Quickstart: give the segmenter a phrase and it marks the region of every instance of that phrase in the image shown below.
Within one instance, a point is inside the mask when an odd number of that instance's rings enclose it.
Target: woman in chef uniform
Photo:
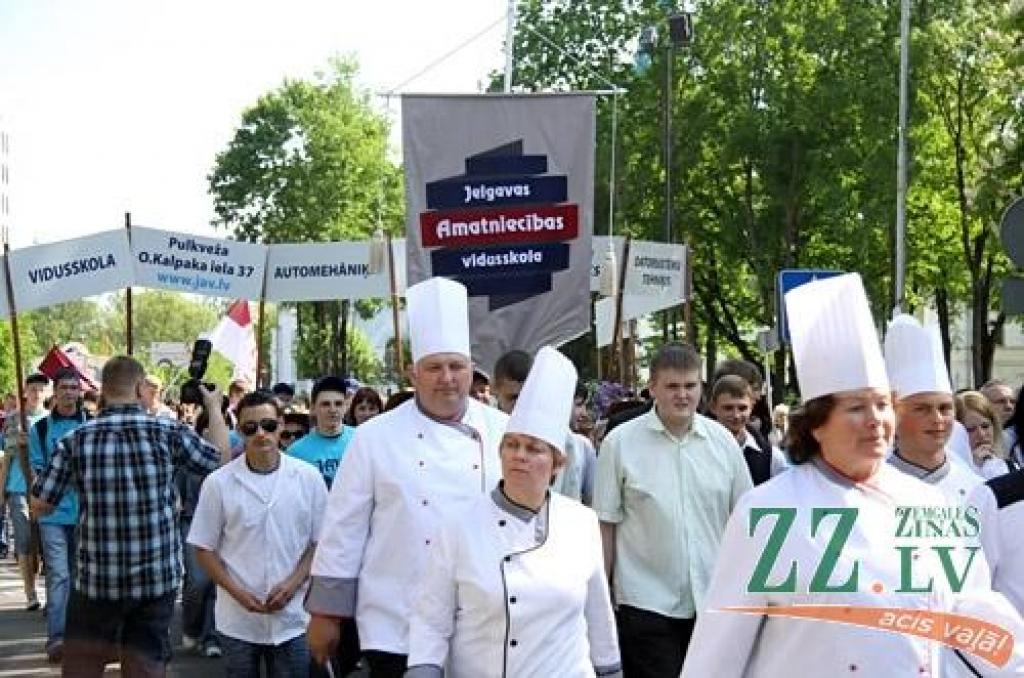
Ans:
[[[564,463],[564,450],[577,375],[572,363],[553,348],[544,347],[538,353],[510,419],[500,449],[503,480],[476,505],[449,518],[419,586],[410,626],[410,642],[407,677],[492,678],[621,676],[617,638],[605,575],[597,516],[587,507],[548,491],[551,479]]]
[[[789,450],[795,467],[744,495],[728,523],[704,608],[700,612],[682,674],[687,677],[942,676],[937,642],[906,634],[836,622],[783,616],[781,606],[812,605],[901,608],[958,612],[1009,625],[998,613],[1008,607],[987,607],[983,599],[954,607],[942,568],[926,540],[901,537],[900,511],[909,506],[944,507],[943,495],[885,462],[894,435],[895,417],[884,363],[860,277],[850,274],[806,284],[786,294],[786,307],[803,404],[791,419]],[[913,587],[932,580],[931,593],[901,592],[901,554],[897,546],[917,547],[910,560]],[[972,656],[966,654],[981,675],[1008,675]],[[745,612],[723,609],[740,606]]]

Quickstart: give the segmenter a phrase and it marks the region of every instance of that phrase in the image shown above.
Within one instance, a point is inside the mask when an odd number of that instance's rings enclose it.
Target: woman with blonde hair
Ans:
[[[968,434],[974,471],[986,479],[990,479],[1008,473],[1007,455],[1003,442],[1002,427],[996,412],[987,398],[979,391],[966,391],[957,395],[955,399],[956,418],[964,427]]]

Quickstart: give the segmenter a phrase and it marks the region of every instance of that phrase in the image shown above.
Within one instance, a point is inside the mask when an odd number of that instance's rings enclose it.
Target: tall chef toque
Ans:
[[[882,353],[860,275],[853,273],[807,283],[785,294],[786,311],[798,380],[803,402],[827,395],[864,388],[890,389]]]
[[[539,350],[508,421],[506,433],[526,434],[543,440],[564,454],[569,431],[569,425],[577,379],[577,372],[572,362],[555,349],[548,345]]]
[[[885,338],[884,346],[886,366],[892,387],[900,398],[909,397],[919,393],[942,393],[951,394],[952,390],[942,348],[938,327],[934,325],[923,327],[912,315],[900,314],[890,322]]]
[[[406,290],[407,308],[412,356],[414,363],[427,356],[439,353],[455,353],[470,357],[470,338],[468,324],[468,297],[465,285],[445,278],[433,277],[410,287]]]

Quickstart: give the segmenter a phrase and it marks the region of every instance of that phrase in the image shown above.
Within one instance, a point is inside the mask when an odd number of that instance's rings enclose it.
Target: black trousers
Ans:
[[[407,668],[407,655],[403,655],[373,650],[364,651],[363,656],[369,667],[369,672],[370,678],[402,678]]]
[[[669,617],[637,608],[620,605],[616,616],[624,678],[678,678],[694,627],[695,618],[681,619]]]

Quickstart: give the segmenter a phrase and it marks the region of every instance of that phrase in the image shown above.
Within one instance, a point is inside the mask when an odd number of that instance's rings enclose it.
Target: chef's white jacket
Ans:
[[[203,483],[187,540],[192,545],[215,553],[222,561],[233,580],[260,601],[265,601],[271,589],[292,574],[306,549],[317,540],[327,500],[327,492],[322,478],[316,468],[304,462],[282,454],[270,496],[264,496],[243,455],[210,474]],[[218,631],[233,638],[256,644],[278,645],[304,633],[308,618],[301,603],[308,584],[304,583],[284,608],[272,614],[250,613],[223,589],[218,591],[215,607],[215,624]]]
[[[981,540],[993,577],[993,588],[1003,593],[1020,613],[1024,616],[1024,471],[1017,471],[991,480],[977,487],[968,502],[978,508],[981,527]],[[1024,637],[1017,640],[1024,643]]]
[[[943,676],[938,643],[918,637],[839,623],[722,611],[725,606],[766,606],[817,604],[899,607],[958,612],[1015,628],[1016,621],[1006,616],[1008,605],[997,593],[970,597],[951,595],[941,566],[930,547],[938,541],[899,538],[897,507],[939,507],[948,505],[936,490],[884,463],[873,479],[865,483],[850,482],[817,459],[797,466],[744,495],[729,520],[709,591],[686,656],[682,675],[693,678],[839,676]],[[836,527],[837,518],[825,518],[816,536],[812,536],[811,520],[813,508],[858,508],[857,518],[828,583],[835,585],[848,581],[857,562],[858,588],[851,593],[808,593],[809,585]],[[762,519],[751,531],[750,510],[765,507],[796,507],[796,517],[767,578],[770,585],[783,582],[796,562],[796,593],[748,593],[748,586],[777,520],[773,515]],[[913,580],[917,586],[932,577],[933,593],[900,593],[900,556],[895,546],[919,546],[918,557],[914,559]],[[983,675],[1013,675],[1019,668],[1019,654],[1004,671],[996,671],[978,658],[969,657]],[[972,565],[965,590],[977,590],[976,581],[989,575],[981,558]],[[959,568],[963,560],[953,557]]]
[[[936,469],[927,469],[917,465],[900,456],[897,450],[889,458],[889,463],[899,470],[937,489],[945,498],[950,505],[959,506],[966,505],[968,497],[975,487],[984,482],[982,477],[965,464],[952,457],[951,453],[947,453],[945,462]]]
[[[359,426],[345,454],[330,493],[323,531],[312,565],[313,579],[306,603],[308,612],[356,619],[362,648],[406,655],[408,648],[408,622],[413,591],[438,538],[445,515],[464,511],[471,502],[495,486],[501,474],[498,452],[508,416],[469,398],[463,418],[456,424],[441,422],[426,416],[414,399]]]
[[[596,513],[576,502],[552,492],[538,514],[512,503],[497,486],[489,496],[482,497],[469,509],[445,524],[438,546],[419,585],[410,628],[409,677],[441,677],[458,678],[579,678],[619,675],[621,670],[615,625],[603,563],[601,540]]]

